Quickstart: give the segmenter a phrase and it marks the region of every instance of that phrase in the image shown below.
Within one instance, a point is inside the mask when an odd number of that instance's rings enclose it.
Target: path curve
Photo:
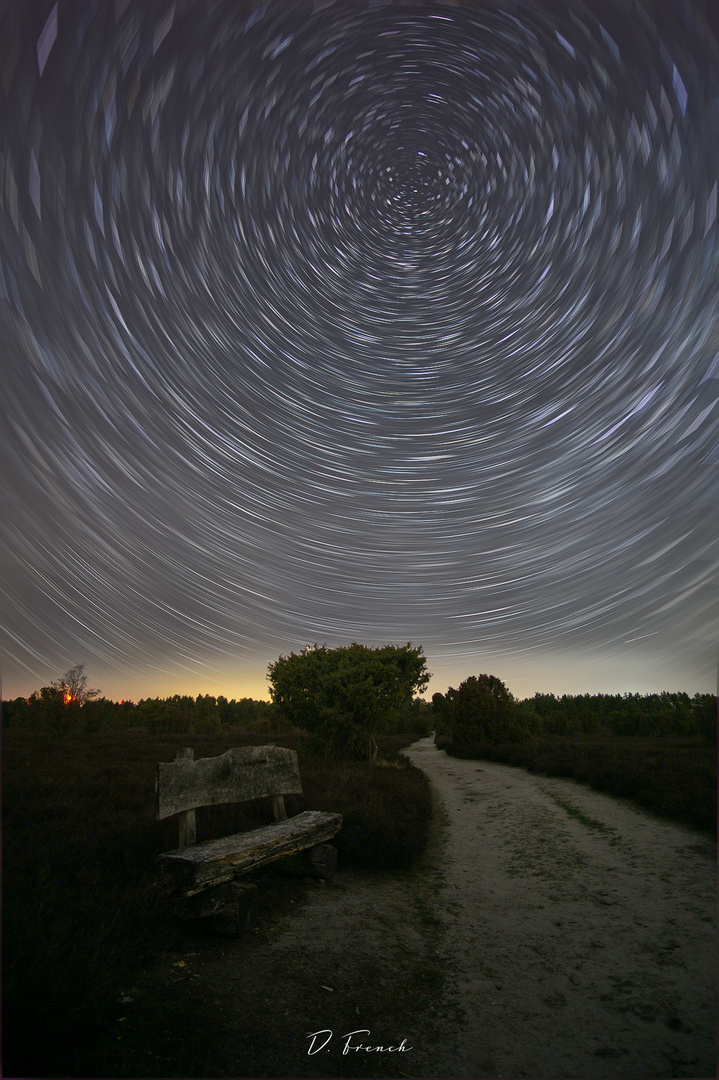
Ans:
[[[715,1077],[716,1073],[716,845],[703,835],[646,814],[630,804],[565,779],[547,778],[493,762],[451,758],[427,737],[406,750],[405,755],[429,776],[441,810],[425,866],[439,868],[444,882],[435,908],[444,925],[443,948],[449,983],[445,1004],[449,1017],[454,1006],[456,1022],[439,1043],[417,1050],[412,1062],[413,1076],[590,1078],[597,1077]]]

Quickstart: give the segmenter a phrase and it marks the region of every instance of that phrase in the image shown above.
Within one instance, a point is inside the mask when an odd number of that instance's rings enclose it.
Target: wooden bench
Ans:
[[[185,900],[216,889],[271,862],[281,864],[289,872],[300,872],[330,878],[336,866],[337,852],[326,842],[339,832],[342,824],[342,814],[309,810],[288,818],[283,800],[286,794],[302,794],[296,751],[268,745],[234,748],[217,757],[194,760],[194,751],[190,748],[179,751],[175,761],[158,763],[156,785],[158,821],[177,813],[179,828],[178,849],[160,854],[161,865],[170,872],[175,889]],[[249,801],[267,797],[271,798],[274,822],[253,830],[202,843],[196,843],[195,812],[197,807]],[[212,901],[203,910],[219,910],[216,902]],[[234,892],[235,901],[243,890]]]

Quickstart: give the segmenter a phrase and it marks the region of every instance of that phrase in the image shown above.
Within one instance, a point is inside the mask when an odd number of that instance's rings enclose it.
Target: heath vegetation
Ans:
[[[5,1062],[18,1061],[31,1050],[36,1067],[23,1075],[79,1075],[76,1067],[62,1071],[61,1061],[73,1061],[74,1047],[91,1040],[117,996],[117,989],[162,950],[171,932],[168,909],[157,882],[157,854],[177,847],[177,819],[155,821],[154,772],[158,761],[173,760],[179,747],[192,744],[196,757],[213,756],[237,745],[262,745],[268,736],[232,729],[213,735],[150,736],[143,733],[54,737],[11,728],[4,731],[4,797],[3,801]],[[311,808],[343,813],[343,829],[334,841],[342,865],[392,870],[407,864],[424,848],[431,812],[429,787],[424,775],[396,751],[418,738],[417,734],[377,736],[380,757],[376,764],[313,758],[303,748],[303,735],[295,733],[270,740],[298,751],[304,795],[286,797],[288,814]],[[206,808],[197,812],[197,842],[265,824],[273,819],[269,799],[252,804]]]

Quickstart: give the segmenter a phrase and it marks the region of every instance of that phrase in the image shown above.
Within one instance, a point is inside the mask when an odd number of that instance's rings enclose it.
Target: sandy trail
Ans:
[[[459,1024],[431,1047],[416,1047],[411,1067],[414,1076],[493,1077],[716,1077],[716,846],[701,835],[650,816],[628,804],[566,780],[540,777],[506,765],[450,758],[429,739],[421,740],[404,753],[428,775],[445,811],[425,864],[438,863],[445,882],[435,908],[444,925],[443,952],[450,978],[446,1006],[456,1005]]]

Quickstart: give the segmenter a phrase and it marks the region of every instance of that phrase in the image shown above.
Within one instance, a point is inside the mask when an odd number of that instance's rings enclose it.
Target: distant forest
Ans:
[[[561,695],[539,693],[523,700],[515,700],[509,694],[511,709],[504,703],[494,718],[483,717],[481,704],[462,709],[458,700],[458,691],[450,688],[446,695],[433,695],[434,728],[437,733],[455,738],[480,738],[478,729],[484,727],[485,718],[494,730],[483,737],[496,744],[544,736],[594,736],[700,738],[717,742],[717,695],[697,693],[692,697],[682,692],[664,692],[652,694],[605,694]],[[476,680],[468,679],[460,688],[464,687]]]
[[[27,697],[2,702],[2,727],[18,728],[60,735],[107,734],[126,731],[156,735],[179,733],[209,734],[233,727],[257,733],[279,734],[287,728],[272,702],[247,698],[237,700],[213,695],[174,695],[170,697],[116,702],[98,696],[79,703],[69,702],[56,686],[43,688]],[[717,720],[716,695],[664,692],[655,694],[602,694],[566,695],[540,694],[515,703],[529,736],[558,735],[587,735],[701,737],[716,742]],[[449,724],[447,695],[435,694],[431,703],[417,698],[399,719],[397,731],[421,735],[447,731]]]
[[[180,733],[213,733],[234,727],[257,732],[273,732],[277,729],[272,702],[247,698],[229,700],[223,696],[202,695],[195,697],[177,694],[167,698],[148,698],[135,703],[131,701],[112,701],[100,696],[80,704],[68,703],[51,688],[44,688],[28,697],[2,702],[2,727],[30,729],[58,734],[78,734],[113,733],[130,730],[141,731],[153,735]]]
[[[698,736],[717,742],[717,697],[712,694],[695,694],[691,699],[687,693],[675,692],[662,692],[648,695],[632,694],[565,695],[556,698],[553,694],[536,694],[532,697],[518,702],[518,712],[526,719],[532,735],[569,735],[573,734],[654,737],[687,737]]]

